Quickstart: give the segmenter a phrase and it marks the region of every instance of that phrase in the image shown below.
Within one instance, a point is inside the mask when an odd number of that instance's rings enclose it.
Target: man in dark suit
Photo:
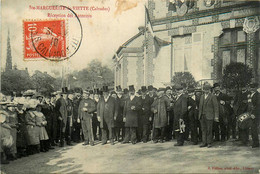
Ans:
[[[188,109],[187,104],[187,96],[188,95],[184,94],[183,86],[181,85],[176,85],[175,87],[177,96],[176,97],[176,102],[175,102],[173,107],[174,115],[174,124],[175,132],[177,140],[177,143],[173,145],[176,146],[183,146],[184,142],[184,133],[186,131],[182,129],[184,128],[180,128],[185,125],[185,120],[187,120],[187,113]]]
[[[139,97],[135,96],[135,90],[133,85],[132,85],[130,86],[129,87],[129,98],[126,99],[126,101],[123,114],[123,120],[125,123],[125,137],[123,143],[129,143],[130,138],[131,136],[131,142],[132,144],[136,144],[137,139],[136,138],[137,129],[138,125],[138,114],[141,109],[141,102]]]
[[[164,140],[168,141],[172,140],[173,136],[173,109],[172,107],[174,102],[172,95],[172,91],[171,87],[167,86],[166,89],[165,95],[168,99],[170,102],[170,106],[168,110],[167,111],[167,122],[166,131],[165,133],[166,139]]]
[[[211,93],[210,94],[211,86],[208,84],[204,84],[203,91],[204,89],[204,94],[201,96],[199,108],[199,119],[201,123],[202,133],[202,145],[200,145],[200,147],[204,147],[208,146],[208,148],[212,147],[212,132],[213,120],[217,122],[219,122],[219,107],[217,99],[215,95]]]
[[[58,114],[59,124],[60,122],[59,126],[60,130],[59,131],[60,147],[64,147],[65,133],[67,121],[67,103],[65,99],[66,97],[67,99],[67,94],[68,90],[67,87],[63,87],[65,88],[62,88],[62,93],[58,93],[57,96],[58,98],[55,105],[55,110],[56,110]]]
[[[125,103],[125,97],[123,96],[123,92],[121,87],[120,85],[116,87],[117,96],[116,100],[117,104],[117,113],[118,111],[117,117],[115,123],[115,131],[116,141],[122,141],[125,133],[124,127],[123,116],[123,111]],[[121,131],[121,136],[120,134]]]
[[[142,108],[140,116],[141,118],[142,132],[142,139],[143,143],[146,143],[148,141],[149,135],[149,120],[151,120],[151,106],[153,99],[148,96],[147,94],[147,90],[145,86],[142,86],[141,89],[141,95],[140,97],[142,105]]]
[[[97,116],[99,123],[100,121],[100,125],[102,132],[102,145],[106,144],[107,142],[107,132],[109,133],[109,137],[111,145],[114,145],[114,132],[113,134],[114,126],[114,121],[116,120],[117,114],[116,101],[113,97],[109,95],[108,86],[103,86],[103,97],[101,97],[98,103],[97,108]]]
[[[237,117],[242,114],[246,112],[247,112],[248,105],[248,101],[247,97],[249,94],[249,92],[246,87],[247,86],[243,86],[241,92],[237,92],[237,93],[234,98],[234,104],[233,108],[236,121],[237,119]],[[247,145],[249,138],[249,128],[247,128],[242,130],[242,129],[238,127],[238,132],[239,138],[242,142],[241,146],[242,145]],[[237,122],[236,123],[237,125]]]
[[[198,139],[197,122],[198,112],[198,108],[196,104],[196,98],[194,92],[195,90],[193,86],[189,86],[188,89],[188,122],[187,130],[186,132],[188,138],[189,134],[189,130],[191,133],[191,140],[194,146],[198,144]]]
[[[250,123],[252,123],[250,127],[251,127],[252,140],[253,140],[252,148],[256,148],[259,147],[258,129],[259,122],[260,116],[260,93],[257,91],[258,87],[258,83],[254,83],[250,84],[250,94],[248,99],[248,103],[249,105],[248,110],[251,114],[251,118],[254,120]]]
[[[214,95],[215,95],[218,101],[219,107],[219,122],[213,122],[213,133],[215,137],[215,140],[218,141],[220,140],[220,134],[221,136],[221,141],[225,141],[227,137],[227,127],[228,115],[229,117],[227,110],[228,112],[228,103],[229,97],[225,94],[221,92],[220,88],[220,84],[218,83],[214,83],[213,87],[214,91]]]

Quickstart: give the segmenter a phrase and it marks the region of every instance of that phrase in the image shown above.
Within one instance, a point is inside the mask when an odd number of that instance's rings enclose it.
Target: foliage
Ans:
[[[248,66],[243,63],[238,62],[234,62],[229,64],[224,68],[222,82],[225,88],[231,89],[234,88],[239,89],[244,86],[245,86],[250,83],[253,76],[252,69],[251,70]]]
[[[27,71],[25,70],[10,69],[10,70],[1,73],[1,89],[4,94],[8,95],[12,95],[13,92],[21,93],[23,91],[30,89],[33,85],[29,75]]]
[[[68,78],[69,78],[69,83],[71,88],[79,87],[83,89],[92,88],[90,89],[96,88],[100,88],[104,85],[111,86],[113,85],[114,75],[112,70],[106,66],[102,66],[102,63],[96,59],[94,60],[92,60],[85,69],[81,70],[82,71],[72,73]]]
[[[62,77],[57,77],[55,78],[51,76],[46,72],[42,72],[37,70],[34,73],[31,78],[27,70],[18,70],[15,68],[1,73],[1,89],[4,94],[9,95],[13,92],[20,93],[29,89],[36,89],[36,91],[41,93],[44,95],[49,94],[54,91],[61,90],[62,84]],[[83,89],[92,88],[100,88],[104,85],[113,86],[113,82],[114,78],[113,71],[106,66],[102,66],[101,62],[97,60],[93,60],[88,64],[87,68],[80,70],[82,71],[70,73],[67,77],[69,79],[64,79],[64,81],[68,81],[68,88],[73,89],[79,87]]]
[[[175,86],[176,84],[181,85],[183,83],[184,83],[188,86],[192,85],[193,86],[197,86],[197,82],[195,80],[193,76],[190,72],[175,72],[174,76],[172,77],[171,81]]]

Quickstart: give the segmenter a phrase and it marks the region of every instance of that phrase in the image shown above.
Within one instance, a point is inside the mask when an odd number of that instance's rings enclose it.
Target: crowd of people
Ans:
[[[232,138],[232,139],[241,141],[241,145],[248,146],[250,134],[252,138],[252,142],[251,146],[254,148],[259,147],[258,130],[259,132],[260,102],[260,95],[258,91],[258,84],[254,83],[243,87],[241,91],[232,96],[223,93],[220,84],[216,83],[212,87],[209,83],[205,83],[202,88],[191,86],[184,84],[166,87],[157,89],[152,86],[142,86],[140,90],[136,91],[133,85],[128,88],[123,89],[118,85],[115,90],[109,90],[106,85],[101,89],[88,90],[84,91],[79,88],[73,90],[69,90],[65,87],[60,91],[44,96],[32,90],[28,90],[20,96],[11,97],[0,94],[1,150],[1,164],[7,164],[12,160],[42,152],[46,152],[57,146],[63,147],[65,144],[71,146],[75,143],[79,143],[84,142],[84,146],[88,145],[93,146],[99,141],[103,146],[109,142],[112,146],[117,142],[135,144],[141,142],[146,143],[151,140],[154,143],[162,143],[176,138],[177,142],[174,146],[183,146],[185,141],[189,141],[194,145],[200,144],[200,147],[212,147],[214,141],[225,141]]]

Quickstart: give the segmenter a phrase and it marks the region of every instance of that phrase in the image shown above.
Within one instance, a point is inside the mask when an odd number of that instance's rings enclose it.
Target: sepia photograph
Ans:
[[[228,173],[260,173],[260,150],[259,146],[260,124],[260,0],[43,0],[0,0],[0,41],[1,54],[0,63],[0,170],[0,174],[75,173]]]

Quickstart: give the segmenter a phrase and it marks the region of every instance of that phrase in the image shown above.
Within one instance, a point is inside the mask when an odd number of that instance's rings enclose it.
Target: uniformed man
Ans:
[[[79,117],[81,121],[81,124],[84,136],[84,141],[85,141],[83,145],[89,145],[94,146],[94,139],[93,135],[92,122],[93,112],[97,111],[96,110],[96,106],[95,101],[89,98],[90,94],[89,91],[83,91],[83,97],[81,101],[80,102],[78,110]]]
[[[98,103],[97,108],[97,116],[99,123],[100,121],[100,125],[102,132],[102,145],[106,144],[107,142],[107,136],[109,133],[109,138],[111,145],[114,145],[114,123],[116,119],[117,115],[117,107],[115,98],[110,95],[109,93],[108,86],[103,86],[103,97],[101,97]]]

